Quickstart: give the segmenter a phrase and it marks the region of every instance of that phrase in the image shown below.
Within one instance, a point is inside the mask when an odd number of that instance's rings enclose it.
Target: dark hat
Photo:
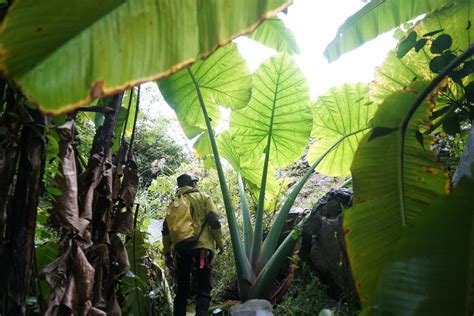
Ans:
[[[185,173],[177,177],[177,183],[178,187],[183,187],[190,184],[195,181],[199,181],[199,178],[195,176]]]

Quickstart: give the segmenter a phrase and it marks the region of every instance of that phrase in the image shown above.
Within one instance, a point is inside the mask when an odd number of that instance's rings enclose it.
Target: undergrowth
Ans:
[[[321,284],[318,278],[310,269],[307,264],[302,263],[298,270],[296,271],[294,279],[290,287],[280,303],[275,307],[274,312],[276,316],[302,316],[306,315],[310,316],[317,315],[322,309],[326,307],[330,297],[327,296],[325,286]]]

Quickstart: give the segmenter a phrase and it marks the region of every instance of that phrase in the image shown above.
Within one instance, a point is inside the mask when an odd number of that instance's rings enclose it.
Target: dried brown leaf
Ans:
[[[114,220],[113,231],[116,233],[121,233],[125,234],[130,237],[132,236],[133,232],[133,213],[131,209],[127,209],[125,212],[121,212],[115,215]]]
[[[124,274],[129,271],[130,266],[128,258],[128,254],[121,239],[116,234],[112,234],[110,240],[111,238],[111,255],[112,259],[118,263],[118,273],[119,275]]]
[[[138,189],[139,183],[139,179],[137,173],[137,167],[135,161],[129,160],[126,167],[124,169],[124,178],[120,190],[120,194],[119,196],[123,204],[129,209],[131,209]]]
[[[57,215],[63,227],[82,233],[79,221],[78,190],[77,174],[75,152],[73,145],[73,121],[68,121],[59,127],[58,128],[58,132],[61,136],[61,140],[59,143],[59,155],[61,159],[59,166],[60,173],[56,176],[55,181],[62,194],[56,197],[54,205],[54,211]]]

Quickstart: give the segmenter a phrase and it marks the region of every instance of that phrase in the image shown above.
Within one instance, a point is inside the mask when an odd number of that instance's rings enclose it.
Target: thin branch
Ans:
[[[132,151],[134,139],[135,137],[136,125],[139,111],[140,93],[141,87],[139,84],[138,88],[136,105],[134,121],[132,131],[130,142],[129,150],[128,155],[129,158],[127,159],[130,159]]]
[[[130,115],[131,104],[133,99],[134,88],[132,87],[130,90],[129,103],[128,101],[127,115],[123,130],[122,131],[121,142],[121,146],[124,146],[125,142],[125,136],[128,123]]]

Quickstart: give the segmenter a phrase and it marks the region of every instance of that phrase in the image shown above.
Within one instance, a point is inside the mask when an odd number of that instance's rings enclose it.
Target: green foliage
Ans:
[[[215,302],[221,302],[226,300],[236,294],[236,284],[235,268],[234,264],[235,260],[233,254],[232,248],[230,243],[230,239],[228,238],[228,234],[224,234],[224,252],[220,255],[215,258],[213,264],[213,288],[211,296]]]
[[[213,124],[217,124],[219,117],[218,105],[238,109],[246,106],[250,95],[251,79],[245,61],[238,51],[236,44],[231,43],[218,50],[207,59],[196,63],[189,68],[199,85],[202,96],[207,106],[206,108]],[[194,127],[198,127],[204,130],[206,127],[197,96],[196,88],[192,78],[188,71],[184,70],[159,82],[160,90],[168,103],[176,112],[179,119]]]
[[[198,92],[207,104],[206,110],[214,127],[216,126],[220,118],[219,105],[233,109],[245,107],[250,97],[251,78],[244,59],[240,54],[235,44],[231,43],[218,50],[204,61],[198,62],[191,67],[159,82],[160,89],[165,99],[175,111],[185,134],[189,139],[195,138],[194,146],[197,156],[203,159],[206,167],[209,168],[213,166],[211,145],[209,141],[209,133],[206,129],[206,125],[201,107],[200,108]]]
[[[281,19],[277,17],[272,17],[272,18],[265,20],[260,25],[254,32],[250,33],[248,37],[280,52],[285,52],[289,54],[296,54],[301,53],[299,49],[293,34],[285,25]]]
[[[262,64],[253,75],[252,97],[247,107],[231,113],[230,131],[234,145],[241,158],[250,161],[257,162],[263,155],[268,155],[272,165],[278,167],[283,167],[290,164],[300,157],[309,139],[312,123],[312,116],[307,85],[304,77],[291,56],[284,53],[271,58]]]
[[[347,176],[350,172],[350,168],[355,152],[360,141],[368,130],[369,122],[372,118],[377,108],[375,104],[368,101],[368,90],[365,84],[360,83],[350,85],[348,84],[333,88],[323,95],[319,96],[313,106],[313,118],[314,122],[313,126],[312,135],[316,140],[314,144],[310,146],[307,156],[308,162],[312,163],[325,152],[328,148],[342,137],[346,137],[343,141],[338,144],[331,153],[327,154],[315,171],[331,176]]]
[[[167,176],[173,174],[178,167],[184,162],[189,161],[191,155],[184,146],[176,142],[167,132],[171,125],[177,122],[163,117],[153,117],[144,111],[137,123],[134,145],[134,150],[136,153],[138,172],[140,179],[141,187],[145,188],[152,184],[153,179],[159,176]]]
[[[407,90],[392,94],[380,107],[372,121],[373,133],[365,137],[360,145],[352,166],[353,185],[354,189],[353,207],[345,213],[344,228],[350,262],[356,285],[362,304],[370,304],[374,301],[375,291],[381,271],[387,263],[406,226],[411,224],[416,217],[435,199],[447,193],[449,186],[449,182],[443,170],[443,166],[438,163],[435,154],[429,150],[430,138],[425,136],[421,145],[416,136],[420,123],[428,119],[430,104],[424,103],[417,111],[408,126],[404,127],[403,123],[418,95],[426,88],[427,84],[414,82]],[[391,128],[392,132],[376,137],[372,136],[377,127]]]
[[[262,176],[264,160],[260,159],[256,161],[249,160],[237,153],[235,145],[233,143],[233,137],[227,130],[224,133],[220,134],[217,140],[218,142],[218,146],[223,158],[229,163],[236,172],[239,172],[246,182],[251,188],[254,196],[258,196],[259,189],[261,184],[260,181]],[[267,201],[269,201],[276,196],[278,188],[278,183],[275,181],[276,177],[276,170],[270,166],[267,171],[268,175],[267,179],[266,190]]]
[[[399,46],[398,44],[397,54],[396,54],[398,58],[402,58],[413,48],[418,44],[418,46],[422,45],[417,43],[420,43],[418,42],[417,41],[417,36],[416,32],[412,31],[414,32],[410,32],[408,36],[404,39],[400,41]]]
[[[59,243],[60,241],[58,232],[50,227],[47,222],[48,218],[48,212],[39,206],[37,214],[37,220],[35,234],[35,268],[38,272],[56,259],[59,253]],[[35,290],[34,292],[38,299],[42,299],[48,303],[51,290],[50,287],[43,278],[36,279]]]
[[[131,239],[125,244],[129,258],[130,264],[130,270],[125,276],[120,279],[120,292],[125,301],[125,312],[130,315],[169,315],[172,309],[171,304],[170,288],[169,287],[163,271],[160,267],[153,264],[149,257],[146,246],[150,246],[145,241],[145,234],[139,230],[135,230]]]
[[[91,149],[97,125],[94,124],[86,114],[79,112],[76,116],[75,123],[76,121],[75,128],[76,126],[77,138],[78,142],[77,147],[79,156],[79,160],[85,168],[85,163],[88,159],[89,153]]]
[[[165,77],[193,62],[198,58],[206,56],[218,46],[225,44],[238,34],[252,31],[264,17],[269,17],[287,6],[291,1],[277,0],[268,0],[256,2],[249,0],[235,0],[224,2],[153,1],[141,0],[109,0],[98,3],[94,0],[75,0],[64,6],[62,1],[54,0],[45,5],[28,1],[18,1],[10,9],[4,20],[4,27],[0,33],[1,53],[1,71],[14,80],[28,98],[35,101],[42,110],[55,113],[67,111],[90,102],[92,98],[113,94],[133,84]],[[138,49],[145,44],[148,49]]]
[[[306,264],[302,264],[296,271],[294,279],[290,287],[280,303],[276,307],[274,311],[276,316],[310,316],[317,315],[327,304],[329,298],[327,297],[324,286]]]
[[[358,47],[381,34],[388,31],[421,14],[431,12],[455,2],[454,0],[428,0],[424,1],[398,0],[387,1],[383,0],[372,0],[360,10],[347,19],[344,24],[340,26],[335,37],[329,45],[325,48],[324,54],[330,62],[338,59],[341,55],[350,51]],[[403,44],[403,48],[400,55],[403,55],[403,51],[415,44],[412,37]]]
[[[346,175],[353,158],[354,207],[345,214],[344,226],[350,260],[361,301],[368,312],[415,312],[440,313],[440,305],[451,307],[446,313],[466,314],[469,273],[472,196],[473,182],[467,179],[448,196],[432,202],[450,192],[450,185],[439,156],[447,148],[450,157],[459,158],[474,109],[473,60],[464,60],[413,114],[416,102],[429,81],[439,74],[470,45],[471,32],[470,21],[474,8],[468,1],[432,1],[374,0],[345,22],[325,53],[330,60],[421,13],[433,12],[414,26],[410,23],[402,27],[409,32],[398,31],[401,42],[378,70],[368,93],[364,85],[346,85],[332,89],[311,108],[305,80],[288,53],[283,53],[268,60],[250,77],[244,61],[233,43],[222,47],[208,58],[160,82],[163,95],[176,111],[180,123],[188,138],[194,138],[199,161],[186,164],[187,153],[164,132],[172,121],[140,117],[135,145],[140,175],[144,181],[137,201],[146,210],[138,226],[146,229],[147,219],[161,217],[167,203],[174,193],[176,176],[184,171],[199,175],[201,189],[211,195],[219,209],[225,208],[234,252],[227,251],[217,264],[218,282],[214,294],[219,298],[233,277],[232,262],[236,263],[241,297],[267,297],[277,273],[301,231],[298,225],[279,247],[276,242],[287,214],[314,169],[332,175]],[[230,1],[231,10],[246,7],[246,11],[208,10],[222,7],[220,3],[200,4],[198,15],[194,4],[184,8],[184,2],[172,2],[178,17],[151,8],[155,5],[141,0],[127,2],[130,7],[146,9],[139,20],[113,0],[99,4],[94,12],[72,23],[67,15],[54,13],[54,20],[43,22],[42,17],[57,10],[55,1],[40,8],[24,0],[18,0],[9,12],[0,35],[0,69],[44,109],[51,112],[61,112],[88,102],[92,96],[112,93],[128,84],[152,78],[159,78],[183,67],[238,33],[233,29],[253,26],[267,12],[286,5],[286,1],[266,1],[253,8],[253,2]],[[132,270],[120,280],[125,312],[136,315],[169,313],[170,299],[168,286],[163,271],[155,265],[153,247],[138,229],[127,244]],[[279,211],[262,245],[262,236],[270,199],[268,193],[275,189],[274,167],[290,166],[302,154],[309,141],[310,134],[318,139],[308,154],[311,166],[284,201],[276,198],[274,209]],[[297,279],[277,313],[301,315],[318,313],[325,299],[323,289],[314,277],[306,284],[307,275]],[[250,37],[292,54],[298,50],[294,39],[278,18],[273,18],[261,24]],[[47,228],[44,209],[39,211],[36,241],[38,266],[48,263],[56,252],[57,236]],[[62,192],[52,184],[57,168],[58,136],[52,127],[47,133],[48,146],[45,182],[49,201]],[[255,196],[254,229],[244,234],[254,242],[241,244],[239,222],[250,224],[250,213],[243,182],[238,197],[236,172],[243,176],[247,188],[260,190]],[[93,127],[84,114],[77,114],[80,158],[87,157],[92,140]],[[128,137],[134,93],[124,99],[115,133],[115,151],[123,130]],[[213,130],[220,118],[219,105],[232,108],[230,131],[216,136]],[[224,173],[218,154],[215,137],[224,156],[235,170]],[[115,63],[134,53],[134,60],[117,75]],[[116,25],[122,36],[119,42],[114,36],[102,30],[108,25]],[[88,6],[76,1],[68,8],[80,16]],[[93,47],[81,58],[71,58],[84,43]],[[82,63],[102,65],[91,74],[82,72]],[[144,38],[151,48],[136,55],[135,43],[143,43]],[[158,47],[173,47],[179,54],[171,56],[166,49],[151,57]],[[98,64],[97,58],[110,51],[117,57]],[[201,169],[201,162],[210,167],[213,153],[218,171]],[[103,114],[88,115],[100,127]],[[64,28],[60,36],[52,37],[56,27]],[[437,143],[433,144],[432,132],[437,132]],[[233,208],[240,200],[242,212]],[[141,36],[130,36],[139,27]],[[78,73],[88,78],[77,81]],[[56,117],[56,125],[66,117]],[[121,30],[126,23],[134,27]],[[225,19],[231,11],[234,19]],[[215,184],[221,184],[222,196]],[[362,138],[371,126],[373,130]],[[369,125],[378,104],[378,110]]]
[[[59,144],[60,138],[53,126],[51,128],[47,129],[46,134],[47,143],[46,150],[45,169],[43,178],[43,182],[45,185],[45,198],[51,200],[57,196],[62,194],[60,188],[57,187],[54,182],[54,178],[58,175],[61,176],[58,167],[60,162],[59,151]]]
[[[377,299],[373,308],[378,313],[398,313],[402,311],[406,313],[414,311],[418,314],[433,315],[468,315],[469,296],[470,278],[471,269],[470,265],[472,252],[471,241],[474,198],[474,178],[464,178],[449,196],[434,201],[425,211],[422,216],[418,216],[405,231],[396,248],[395,254],[383,271],[377,290]]]
[[[188,137],[194,136],[209,137],[208,145],[200,147],[212,148],[227,215],[238,276],[239,293],[242,298],[257,297],[266,297],[279,270],[297,239],[288,237],[277,250],[277,240],[286,217],[303,185],[324,157],[345,140],[367,128],[361,125],[361,130],[350,130],[340,136],[316,160],[287,198],[285,203],[275,202],[275,206],[283,205],[262,247],[265,208],[268,207],[267,190],[267,182],[271,184],[274,180],[268,178],[274,167],[286,166],[294,162],[303,152],[308,143],[313,121],[306,82],[293,60],[288,54],[281,54],[271,58],[260,66],[252,77],[252,95],[247,106],[233,109],[231,113],[230,131],[219,136],[219,145],[232,166],[251,184],[259,187],[258,197],[253,230],[249,230],[247,202],[242,195],[242,213],[245,217],[243,230],[246,236],[242,245],[232,200],[229,195],[228,183],[223,172],[212,126],[216,125],[214,113],[215,101],[210,93],[216,93],[219,99],[220,90],[207,91],[208,87],[204,83],[212,80],[214,76],[198,73],[202,69],[207,69],[214,74],[226,73],[227,65],[236,63],[238,54],[228,48],[222,48],[215,54],[221,58],[211,58],[175,75],[159,84],[166,100],[171,102],[177,113]],[[237,78],[234,87],[239,93],[248,88],[248,81],[236,71]],[[207,134],[203,132],[199,119],[194,116],[202,112],[207,128]],[[364,120],[355,125],[368,124],[369,112],[364,112]],[[329,136],[326,128],[319,137]],[[195,91],[191,91],[191,81],[194,85]],[[356,147],[358,139],[350,144]],[[224,99],[225,102],[231,103],[232,99]],[[347,121],[351,121],[352,117],[349,113]],[[225,80],[222,89],[226,89]],[[241,194],[245,195],[245,191],[241,189]],[[231,54],[224,54],[229,49]],[[210,111],[206,111],[209,103]]]

